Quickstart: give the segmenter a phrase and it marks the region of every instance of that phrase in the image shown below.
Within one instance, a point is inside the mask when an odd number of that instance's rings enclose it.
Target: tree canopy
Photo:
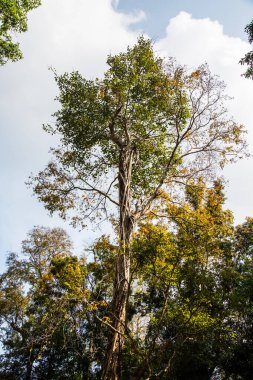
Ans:
[[[27,13],[41,4],[41,0],[2,0],[0,3],[0,65],[4,65],[7,61],[16,61],[22,58],[22,53],[19,47],[19,43],[15,42],[13,39],[15,33],[19,33],[27,31]]]
[[[241,64],[244,65],[248,66],[244,75],[247,78],[253,78],[253,51],[251,51],[247,53],[240,61]],[[248,36],[248,40],[251,45],[253,41],[253,19],[245,28],[245,32],[246,32]]]
[[[163,222],[156,223],[152,215],[141,224],[132,241],[132,265],[129,300],[126,317],[127,328],[124,333],[124,347],[122,351],[121,374],[123,380],[135,379],[190,380],[217,379],[250,380],[252,372],[252,288],[253,282],[252,259],[252,237],[253,221],[250,217],[241,225],[234,227],[232,213],[223,207],[225,199],[222,181],[216,181],[210,188],[202,181],[191,182],[186,189],[183,202],[179,205],[166,201]],[[101,379],[108,340],[110,336],[113,313],[110,306],[113,291],[114,269],[118,248],[106,235],[99,238],[89,250],[89,259],[75,257],[72,253],[71,242],[64,230],[36,227],[22,244],[22,256],[9,254],[6,271],[0,277],[0,329],[3,340],[4,353],[0,356],[0,374],[2,379],[84,379],[96,380]]]
[[[234,122],[227,113],[224,104],[227,98],[224,92],[225,86],[217,77],[212,75],[206,64],[189,73],[172,59],[166,61],[156,56],[151,41],[140,38],[135,46],[116,56],[109,56],[107,62],[109,68],[102,79],[90,80],[83,78],[79,72],[54,76],[59,88],[58,100],[62,106],[54,115],[57,122],[53,125],[46,125],[45,129],[50,133],[59,134],[62,143],[58,149],[52,149],[53,157],[46,169],[35,176],[35,192],[50,212],[58,211],[62,217],[66,217],[67,212],[75,209],[72,219],[73,223],[85,223],[85,217],[93,215],[95,210],[102,214],[108,211],[107,202],[120,207],[118,196],[119,166],[122,154],[129,149],[132,164],[129,188],[131,194],[130,209],[132,216],[137,218],[145,213],[151,205],[152,201],[159,198],[159,191],[164,187],[170,189],[178,184],[198,175],[204,175],[217,167],[242,156],[245,143],[243,137],[244,127]]]

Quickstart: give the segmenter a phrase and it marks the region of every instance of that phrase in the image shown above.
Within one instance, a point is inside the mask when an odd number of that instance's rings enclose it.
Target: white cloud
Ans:
[[[251,49],[250,45],[238,38],[231,37],[224,34],[222,25],[207,18],[201,19],[196,19],[186,12],[180,12],[177,16],[171,19],[166,29],[166,36],[157,42],[156,47],[159,54],[167,56],[174,56],[181,64],[185,64],[192,68],[196,67],[201,64],[207,62],[212,72],[219,75],[223,79],[227,85],[227,93],[234,98],[228,105],[229,113],[233,115],[236,121],[245,125],[248,130],[248,140],[250,152],[253,153],[253,112],[252,107],[253,85],[253,81],[246,79],[241,76],[246,69],[237,63],[243,57],[245,53]],[[225,171],[225,176],[229,181],[229,185],[227,190],[228,198],[228,205],[234,212],[237,221],[242,221],[246,215],[253,216],[253,181],[252,174],[253,159],[241,161],[234,165],[229,166]]]
[[[59,69],[68,70],[75,68],[83,71],[85,75],[97,75],[101,73],[105,66],[105,58],[109,52],[115,53],[136,41],[137,32],[130,31],[130,25],[139,21],[146,16],[142,11],[131,14],[120,13],[113,8],[113,0],[44,0],[42,5],[31,13],[29,21],[29,31],[21,36],[21,45],[25,58],[20,64],[46,65],[55,66]]]
[[[175,56],[180,63],[189,65],[191,67],[195,67],[202,63],[207,62],[213,72],[219,75],[228,84],[228,92],[235,93],[235,87],[243,88],[248,91],[252,90],[252,83],[245,79],[241,78],[241,75],[245,69],[238,64],[241,57],[250,49],[250,45],[238,38],[231,37],[224,34],[222,25],[207,18],[201,19],[195,19],[189,14],[185,12],[180,12],[177,16],[171,19],[166,29],[166,37],[157,42],[157,47],[160,52],[168,55]]]

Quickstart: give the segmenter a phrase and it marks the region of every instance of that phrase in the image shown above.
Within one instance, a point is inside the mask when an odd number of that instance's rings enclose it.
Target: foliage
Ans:
[[[16,61],[22,58],[22,52],[20,51],[19,44],[13,41],[13,37],[14,33],[19,33],[27,31],[27,13],[41,4],[41,0],[2,0],[0,4],[0,65],[4,65],[8,61]]]
[[[227,354],[223,359],[222,365],[230,379],[235,380],[241,379],[250,380],[252,376],[253,366],[253,318],[253,300],[252,296],[253,292],[253,258],[252,254],[253,230],[253,219],[248,217],[242,225],[236,227],[235,236],[236,260],[236,264],[238,275],[236,281],[236,287],[234,287],[231,299],[231,305],[234,314],[230,322],[233,329],[237,335],[237,339],[233,341]]]
[[[236,157],[242,156],[245,143],[243,137],[244,129],[227,116],[223,103],[226,99],[224,92],[224,85],[217,77],[212,76],[206,64],[193,72],[188,73],[184,67],[177,65],[173,59],[166,62],[156,56],[151,42],[141,37],[135,46],[115,56],[109,56],[107,62],[109,68],[102,79],[90,80],[83,78],[79,72],[54,76],[59,88],[58,100],[61,106],[60,110],[55,113],[56,123],[52,126],[44,126],[47,132],[60,135],[62,144],[59,148],[52,150],[53,158],[46,168],[30,180],[39,199],[51,213],[58,212],[64,219],[69,213],[73,224],[80,223],[84,225],[87,217],[108,215],[112,209],[107,204],[121,208],[118,196],[120,181],[119,172],[126,177],[126,157],[128,157],[129,173],[126,182],[129,187],[130,216],[135,220],[145,214],[159,198],[161,188],[172,189],[190,178],[209,173],[218,165],[223,165]]]
[[[222,208],[225,200],[222,182],[218,180],[210,188],[201,180],[188,182],[182,204],[174,203],[164,194],[164,214],[163,222],[157,220],[157,215],[151,214],[143,221],[132,242],[132,267],[129,300],[126,319],[125,343],[122,355],[122,379],[128,379],[209,380],[214,379],[249,380],[252,372],[252,291],[253,280],[252,251],[253,221],[250,217],[245,223],[234,228],[232,213]],[[88,262],[83,258],[79,259],[71,254],[71,243],[63,230],[36,227],[22,244],[24,257],[19,259],[14,253],[9,256],[7,270],[1,277],[1,330],[5,352],[1,357],[0,373],[2,379],[100,379],[110,331],[113,312],[110,305],[113,294],[114,268],[118,247],[110,242],[108,236],[102,236],[91,248]]]
[[[22,258],[12,253],[8,255],[7,266],[7,271],[0,276],[0,328],[4,352],[0,361],[0,377],[4,379],[83,379],[98,379],[105,354],[107,340],[106,335],[110,318],[107,305],[112,293],[112,280],[115,257],[115,247],[109,243],[107,237],[101,237],[94,245],[91,250],[94,259],[88,263],[83,257],[78,258],[72,255],[72,245],[67,234],[62,229],[35,227],[28,235],[27,239],[22,242]]]
[[[137,309],[146,324],[144,331],[140,332],[140,339],[145,342],[144,349],[140,348],[140,363],[136,372],[136,378],[183,379],[210,379],[215,367],[219,362],[218,351],[224,347],[224,341],[230,340],[230,331],[224,322],[228,316],[228,312],[224,306],[229,298],[229,294],[222,286],[225,279],[229,278],[227,286],[232,279],[231,273],[234,269],[231,260],[231,239],[233,235],[232,218],[231,213],[222,209],[222,204],[224,200],[221,183],[217,181],[212,189],[207,189],[203,182],[189,184],[186,190],[186,203],[180,206],[168,204],[168,216],[171,215],[174,227],[170,230],[167,225],[154,225],[149,223],[142,226],[134,242],[134,250],[141,275],[143,289],[139,296],[143,301],[137,300]]]
[[[36,227],[29,235],[27,240],[23,241],[23,253],[28,258],[20,259],[14,254],[8,255],[8,271],[1,276],[1,315],[1,328],[3,339],[3,343],[6,354],[2,356],[1,365],[1,378],[20,379],[32,379],[43,374],[43,378],[72,378],[71,374],[80,364],[80,359],[78,355],[85,356],[83,352],[74,353],[83,343],[78,335],[78,328],[85,315],[86,307],[83,300],[89,296],[85,287],[86,270],[84,262],[71,255],[71,244],[68,237],[64,231],[59,229],[49,229]],[[65,373],[67,367],[71,368],[70,372]]]
[[[253,51],[251,51],[247,53],[240,61],[241,64],[244,65],[248,66],[246,71],[243,75],[247,78],[253,78]],[[248,40],[251,45],[253,41],[253,20],[245,27],[245,31],[248,35]]]

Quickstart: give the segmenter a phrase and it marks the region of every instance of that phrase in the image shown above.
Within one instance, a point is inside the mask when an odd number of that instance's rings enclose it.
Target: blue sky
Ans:
[[[164,36],[166,26],[169,19],[176,16],[179,12],[183,10],[192,14],[196,18],[205,18],[207,17],[213,20],[218,20],[224,27],[224,32],[232,36],[236,36],[245,39],[244,26],[251,20],[253,13],[253,1],[251,0],[196,0],[119,0],[117,7],[118,10],[126,12],[131,12],[140,10],[144,10],[146,14],[146,18],[138,25],[148,33],[151,38],[156,39]]]
[[[42,131],[42,124],[53,121],[51,115],[58,108],[54,100],[58,90],[48,69],[52,65],[60,73],[77,69],[85,76],[91,78],[102,75],[105,69],[106,55],[124,50],[128,44],[133,44],[140,33],[144,33],[154,40],[157,53],[163,56],[174,56],[180,63],[187,64],[190,68],[195,67],[204,62],[208,62],[212,71],[220,76],[227,84],[227,93],[235,98],[228,105],[229,111],[237,121],[245,124],[249,132],[248,137],[249,149],[253,154],[253,113],[252,106],[253,82],[242,77],[243,69],[237,62],[250,49],[244,30],[245,26],[253,17],[253,0],[247,0],[170,0],[42,0],[42,6],[29,14],[29,31],[18,38],[25,57],[22,61],[8,64],[0,68],[0,113],[1,117],[0,136],[0,236],[1,268],[5,260],[7,251],[18,251],[22,240],[34,225],[59,226],[66,228],[73,238],[77,252],[81,252],[83,245],[87,245],[97,236],[108,229],[87,229],[83,231],[74,230],[56,216],[50,217],[25,184],[30,173],[43,169],[49,159],[48,149],[57,142]],[[246,216],[253,216],[253,195],[252,158],[227,168],[223,173],[227,181],[227,205],[235,214],[236,222],[241,223]]]

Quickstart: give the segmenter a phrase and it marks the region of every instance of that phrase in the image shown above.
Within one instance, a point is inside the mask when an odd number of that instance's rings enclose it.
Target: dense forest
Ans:
[[[37,226],[27,234],[20,253],[9,253],[5,272],[0,275],[0,332],[3,349],[0,358],[0,378],[4,380],[60,379],[83,380],[156,380],[250,380],[253,372],[253,219],[249,217],[240,225],[234,225],[233,213],[225,208],[225,183],[217,174],[224,166],[247,155],[244,127],[233,120],[225,108],[227,100],[224,83],[210,72],[207,63],[190,70],[171,59],[165,60],[156,54],[152,41],[140,36],[135,45],[120,54],[108,56],[104,78],[86,79],[77,71],[60,75],[53,71],[58,90],[57,101],[60,109],[54,113],[54,124],[43,126],[46,132],[57,136],[60,146],[52,148],[50,161],[43,170],[29,178],[28,183],[50,214],[57,213],[74,226],[85,228],[92,223],[110,223],[114,232],[110,236],[106,231],[80,257],[74,251],[70,237],[63,229]],[[21,1],[17,8],[8,0],[0,8],[0,64],[20,59],[22,55],[18,45],[12,42],[10,31],[21,32],[27,30],[26,13],[39,5],[40,1]],[[252,51],[240,61],[248,66],[245,76],[252,79]],[[252,23],[246,27],[250,43],[252,39]]]
[[[224,193],[222,182],[216,181],[210,189],[202,182],[187,185],[184,201],[179,206],[165,199],[164,222],[158,222],[152,214],[142,222],[131,243],[132,266],[124,335],[124,346],[119,350],[122,356],[121,369],[122,379],[250,379],[252,374],[253,352],[252,294],[253,278],[253,219],[248,219],[241,225],[234,227],[232,212],[223,209]],[[114,270],[118,247],[108,236],[101,236],[90,249],[88,257],[76,257],[72,251],[70,239],[63,230],[35,227],[23,242],[21,255],[9,254],[6,271],[1,277],[1,333],[5,352],[1,356],[0,379],[100,379],[112,328],[113,312],[112,306]]]

